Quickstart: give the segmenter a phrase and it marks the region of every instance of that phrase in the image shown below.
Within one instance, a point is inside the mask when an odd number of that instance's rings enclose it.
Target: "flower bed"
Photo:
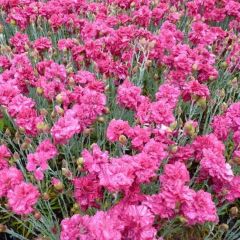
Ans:
[[[37,1],[33,0],[0,0],[0,137],[0,233],[19,239],[58,240],[165,240],[218,239],[235,240],[240,239],[239,203],[240,193],[240,95],[239,84],[240,58],[240,5],[239,1],[211,0],[204,1],[112,0],[104,1],[64,0]]]

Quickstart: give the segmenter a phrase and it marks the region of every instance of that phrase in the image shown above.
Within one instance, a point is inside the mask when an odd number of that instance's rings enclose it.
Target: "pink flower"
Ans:
[[[130,188],[134,181],[135,176],[134,175],[134,167],[132,157],[127,155],[117,159],[112,159],[111,163],[105,163],[99,175],[100,185],[106,187],[110,192],[126,191]]]
[[[25,109],[25,110],[18,113],[16,117],[16,123],[17,125],[25,130],[26,134],[33,135],[33,136],[37,134],[37,125],[42,122],[43,122],[43,118],[41,116],[37,116],[37,112],[33,109]]]
[[[74,196],[79,205],[80,205],[81,209],[85,210],[89,207],[99,207],[99,205],[96,200],[99,200],[103,198],[103,193],[102,188],[99,184],[99,181],[95,175],[91,174],[92,175],[89,175],[74,179]]]
[[[32,99],[32,98],[25,97],[24,95],[20,94],[16,96],[12,98],[12,99],[8,106],[8,111],[11,116],[12,117],[16,117],[18,113],[19,113],[26,110],[34,108],[35,104],[35,103]]]
[[[117,94],[117,101],[121,106],[132,110],[136,110],[137,106],[138,106],[141,94],[141,88],[138,87],[133,85],[130,81],[126,80],[125,82],[118,87]]]
[[[84,162],[84,168],[90,172],[91,173],[98,173],[101,171],[102,167],[102,164],[104,167],[104,164],[109,162],[109,157],[108,152],[102,152],[100,148],[99,148],[97,144],[94,144],[92,147],[92,153],[85,149],[83,150],[82,155]]]
[[[168,198],[161,193],[159,194],[158,194],[150,196],[146,196],[146,199],[142,204],[148,207],[151,211],[153,213],[156,215],[158,215],[162,218],[169,218],[173,216],[174,216],[175,212],[176,204],[176,199]]]
[[[225,197],[228,201],[233,202],[235,200],[240,198],[240,192],[239,188],[240,180],[240,176],[234,176],[232,180],[231,180],[227,186],[226,185],[222,186],[227,190],[227,193]]]
[[[91,240],[95,240],[95,238],[89,236],[88,229],[87,224],[88,226],[89,218],[88,216],[81,216],[77,214],[75,215],[74,215],[70,218],[66,218],[62,220],[61,225],[61,234],[60,239],[63,240],[76,240],[80,239]]]
[[[0,145],[0,170],[1,170],[8,167],[8,165],[9,165],[7,160],[11,157],[11,154],[8,148],[4,145]]]
[[[189,199],[182,205],[181,210],[184,216],[187,220],[189,224],[193,225],[194,224],[203,224],[206,222],[215,222],[215,224],[218,220],[217,212],[216,207],[213,201],[212,202],[211,194],[203,191],[204,190],[201,190],[197,192],[192,196],[192,199]]]
[[[183,100],[185,101],[196,100],[196,98],[208,98],[210,94],[209,91],[208,87],[202,84],[201,84],[197,81],[191,81],[187,83],[186,82],[184,89],[182,93]]]
[[[165,165],[164,172],[160,177],[160,181],[163,187],[168,186],[175,183],[179,182],[179,184],[183,185],[191,180],[190,179],[189,173],[184,163],[180,162],[176,162],[174,163]]]
[[[232,104],[228,109],[226,113],[226,117],[230,122],[231,129],[233,129],[235,131],[239,129],[240,127],[240,102],[239,102]]]
[[[223,155],[224,151],[225,151],[225,147],[222,142],[218,140],[216,136],[213,134],[208,134],[210,135],[199,136],[195,139],[192,145],[192,146],[194,150],[194,155],[196,159],[197,160],[201,160],[203,156],[203,150],[206,149],[210,150],[216,154],[217,155]]]
[[[23,176],[21,171],[14,167],[9,167],[11,168],[6,168],[2,170],[0,170],[0,197],[6,196],[8,191],[14,188],[15,186],[20,184],[23,180]]]
[[[36,39],[33,44],[33,46],[36,50],[40,52],[45,51],[52,47],[51,41],[46,37],[41,37],[37,39]]]
[[[158,124],[170,125],[175,120],[171,107],[162,100],[161,101],[153,102],[150,106],[149,112],[150,114],[150,118],[151,122]]]
[[[56,147],[52,144],[50,139],[46,139],[42,141],[38,146],[36,150],[36,152],[41,153],[45,154],[44,155],[44,158],[48,160],[53,158],[57,155],[57,151]]]
[[[76,118],[75,111],[74,111],[70,109],[69,111],[68,109],[64,116],[59,119],[53,126],[51,130],[51,134],[53,137],[55,143],[58,144],[65,144],[68,140],[72,138],[74,134],[80,132],[81,126],[80,128],[79,120]]]
[[[225,182],[229,182],[231,181],[233,177],[233,173],[231,169],[231,166],[227,163],[226,162],[224,156],[220,155],[215,152],[211,151],[213,150],[204,149],[203,152],[203,157],[200,162],[201,170],[201,172],[206,173],[207,173],[207,176],[211,176],[215,181],[219,181],[223,183]]]
[[[20,91],[17,86],[12,86],[12,84],[8,83],[3,83],[5,84],[0,83],[0,104],[4,106],[8,106],[8,105],[14,97],[18,95],[20,92]]]
[[[107,134],[107,139],[112,142],[118,141],[121,134],[127,136],[130,130],[130,127],[127,121],[120,120],[116,120],[114,119],[112,120],[111,120],[108,126],[106,136]]]
[[[28,35],[24,34],[22,34],[19,32],[17,32],[14,36],[10,38],[10,44],[15,48],[15,52],[18,53],[22,53],[26,52],[26,48],[29,44],[30,43],[29,40]]]
[[[138,125],[129,130],[128,137],[132,139],[131,142],[132,147],[137,150],[142,150],[142,149],[146,143],[150,140],[151,130],[150,128],[142,128]]]
[[[38,147],[37,148],[35,153],[32,153],[28,154],[27,158],[28,160],[26,167],[28,171],[30,171],[34,172],[34,176],[35,176],[37,180],[42,180],[44,176],[43,173],[44,171],[48,169],[48,160],[55,157],[57,155],[57,151],[55,146],[53,145],[52,144],[49,139],[45,139],[47,140],[42,141]]]
[[[226,115],[221,115],[223,116],[215,116],[212,123],[213,130],[214,134],[218,137],[218,139],[223,141],[227,140],[227,138],[229,133],[229,129],[230,123],[229,119],[224,116]]]
[[[118,219],[118,216],[114,214],[110,214],[109,212],[98,211],[91,219],[89,223],[88,224],[88,228],[91,234],[90,236],[95,237],[92,239],[105,240],[121,240],[121,231],[123,228],[122,222]]]
[[[7,195],[8,203],[8,204],[12,211],[19,215],[32,213],[31,212],[33,211],[33,207],[37,202],[40,195],[40,194],[36,187],[29,183],[28,183],[23,182],[18,185],[15,185],[14,189],[9,190]]]
[[[161,84],[159,88],[157,93],[156,94],[156,100],[161,100],[166,102],[171,108],[175,108],[176,105],[178,101],[178,99],[180,95],[180,90],[176,87],[173,86],[169,84]]]
[[[123,222],[125,226],[123,231],[122,232],[122,239],[129,239],[148,240],[152,240],[156,239],[155,236],[157,232],[157,230],[153,227],[154,221],[154,216],[152,212],[146,206],[142,205],[128,205],[130,206],[126,206],[123,210],[124,214],[120,214],[120,217]]]
[[[152,160],[153,161],[157,160],[160,163],[167,155],[167,153],[165,151],[165,145],[160,142],[158,142],[153,139],[151,139],[148,143],[147,142],[143,148],[142,152],[146,153]]]

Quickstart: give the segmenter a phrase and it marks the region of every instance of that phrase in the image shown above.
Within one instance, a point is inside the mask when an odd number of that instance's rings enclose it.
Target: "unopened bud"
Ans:
[[[59,93],[56,97],[56,100],[58,104],[61,104],[63,101],[62,95],[60,94]]]
[[[228,107],[227,103],[223,102],[221,105],[221,108],[222,112],[227,112],[225,111],[229,108]]]
[[[102,123],[106,122],[105,121],[104,117],[100,117],[96,120],[99,122]]]
[[[31,145],[25,142],[21,144],[21,149],[23,150],[27,150],[29,147]]]
[[[38,220],[41,218],[41,213],[39,211],[35,211],[34,213],[34,217],[37,221]]]
[[[174,145],[170,146],[170,149],[171,153],[176,153],[178,150],[178,146],[177,145]]]
[[[77,165],[82,166],[84,162],[84,161],[83,157],[79,157],[77,160]]]
[[[62,168],[62,172],[63,176],[64,176],[70,180],[71,178],[72,180],[72,175],[71,171],[67,168]]]
[[[45,194],[44,192],[42,196],[43,200],[48,201],[50,198],[49,194],[45,192]]]
[[[195,72],[196,71],[198,70],[198,64],[194,63],[192,66],[192,68]]]
[[[235,206],[230,209],[230,214],[232,217],[236,217],[238,215],[239,211],[239,209]]]
[[[40,109],[40,114],[43,116],[47,116],[48,115],[48,111],[44,108]]]
[[[196,103],[196,104],[202,108],[203,109],[207,108],[206,107],[206,98],[204,97],[202,97],[198,99]]]
[[[188,121],[184,124],[184,132],[191,137],[193,137],[195,135],[197,124],[197,122],[191,121],[192,120]]]
[[[120,135],[119,137],[119,141],[122,145],[126,145],[127,143],[127,139],[125,135]]]
[[[13,19],[11,19],[10,22],[11,25],[15,26],[16,25],[16,21]]]
[[[229,229],[229,225],[224,223],[219,225],[219,229],[225,232],[227,232]]]
[[[47,132],[49,129],[49,128],[48,124],[44,123],[45,122],[41,122],[37,124],[37,129],[43,132]]]
[[[10,137],[11,136],[11,132],[8,127],[5,131],[5,136]]]
[[[110,113],[110,109],[107,107],[105,107],[104,112],[105,114],[109,114]]]
[[[185,224],[187,223],[187,219],[185,217],[181,216],[178,217],[178,218],[180,222],[180,223]]]
[[[37,94],[42,95],[43,93],[43,89],[39,87],[38,86],[36,90]]]
[[[226,61],[225,61],[221,63],[220,66],[220,67],[225,69],[228,65]]]
[[[7,227],[5,225],[1,224],[0,225],[0,233],[4,233],[7,229]]]
[[[54,184],[54,188],[58,191],[62,191],[64,188],[64,186],[62,182],[58,182],[57,184]]]
[[[59,106],[55,106],[55,110],[59,115],[63,115],[64,113],[64,109]]]

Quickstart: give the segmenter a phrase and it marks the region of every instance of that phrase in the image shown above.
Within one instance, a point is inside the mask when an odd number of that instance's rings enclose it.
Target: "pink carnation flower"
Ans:
[[[36,39],[33,44],[33,46],[37,51],[41,52],[49,49],[50,47],[51,49],[52,44],[50,40],[46,37],[41,37],[37,39]]]
[[[14,189],[9,190],[7,195],[8,203],[9,206],[13,212],[20,215],[24,214],[28,214],[32,212],[34,206],[37,202],[40,195],[40,194],[36,187],[29,183],[28,183],[23,182],[18,185],[15,185]]]
[[[215,222],[215,224],[218,220],[217,212],[216,207],[213,201],[212,202],[211,194],[203,191],[204,190],[201,190],[192,195],[192,199],[189,199],[182,205],[181,210],[184,216],[187,220],[189,224],[193,225],[194,224],[202,224],[206,222]]]
[[[89,207],[99,207],[99,205],[96,201],[102,199],[103,195],[102,187],[99,185],[99,181],[97,177],[95,175],[91,174],[92,175],[89,175],[74,179],[74,196],[76,200],[79,204],[81,208],[81,209],[85,210]]]
[[[197,81],[191,81],[187,83],[186,83],[184,87],[184,89],[182,93],[183,100],[185,101],[196,100],[193,98],[208,98],[210,94],[209,91],[208,87],[205,85],[201,84]]]
[[[1,170],[8,167],[8,165],[9,165],[7,160],[11,157],[11,154],[8,148],[4,145],[0,145],[0,170]]]
[[[6,168],[2,170],[0,170],[0,197],[6,196],[9,190],[13,189],[16,185],[19,185],[23,180],[23,176],[21,171],[14,167],[9,167],[11,168]]]
[[[53,137],[55,143],[58,144],[65,144],[68,140],[72,138],[74,134],[78,133],[80,130],[79,120],[76,118],[75,111],[74,111],[70,109],[69,111],[68,109],[64,116],[59,119],[53,126],[51,130],[51,134]]]
[[[117,94],[117,101],[121,106],[132,110],[136,110],[137,107],[140,99],[141,92],[141,88],[138,87],[133,85],[131,82],[126,80],[125,82],[118,87]]]
[[[112,120],[111,120],[108,126],[106,136],[107,134],[107,139],[112,142],[118,141],[121,134],[127,136],[130,130],[130,127],[127,121],[120,120],[116,120],[114,119]]]

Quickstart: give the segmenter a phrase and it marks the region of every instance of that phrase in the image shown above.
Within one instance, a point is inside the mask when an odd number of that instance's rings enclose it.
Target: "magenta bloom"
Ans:
[[[36,204],[40,195],[40,194],[36,187],[29,183],[28,183],[23,182],[18,185],[17,185],[12,189],[8,191],[7,197],[9,206],[13,212],[20,215],[32,213],[34,205]]]

